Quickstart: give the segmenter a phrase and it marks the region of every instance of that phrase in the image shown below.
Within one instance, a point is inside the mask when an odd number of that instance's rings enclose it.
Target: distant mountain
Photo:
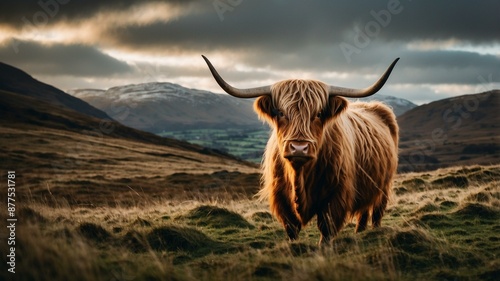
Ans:
[[[252,109],[252,100],[238,99],[228,95],[215,94],[207,91],[186,88],[172,83],[145,83],[147,84],[130,85],[111,88],[107,90],[84,89],[68,91],[72,95],[85,101],[106,112],[113,118],[128,126],[154,133],[160,133],[164,131],[198,129],[219,129],[231,127],[249,127],[262,126]]]
[[[400,126],[400,170],[404,171],[425,170],[455,165],[482,164],[495,164],[500,163],[500,90],[494,90],[485,93],[461,96],[437,101],[417,107],[398,117],[398,122]]]
[[[85,89],[68,91],[73,95],[88,102],[94,106],[104,111],[110,116],[128,126],[155,133],[173,130],[209,129],[242,128],[248,127],[259,128],[263,126],[253,111],[253,100],[240,99],[224,94],[216,94],[206,91],[190,89],[171,83],[146,83],[144,84],[130,85],[111,88],[107,90]],[[381,95],[376,95],[365,100],[379,100],[391,106],[397,115],[417,106],[407,100]]]
[[[12,66],[0,62],[0,89],[8,92],[12,92],[23,96],[35,98],[38,100],[47,102],[53,105],[69,109],[91,116],[98,118],[110,118],[106,113],[90,105],[86,102],[67,94],[61,90],[37,80],[25,72]]]
[[[375,95],[366,98],[360,99],[363,101],[378,101],[382,102],[392,108],[396,116],[399,116],[412,109],[416,107],[417,107],[417,105],[410,101],[405,99],[399,98],[392,96],[383,95],[379,94],[375,94]],[[355,99],[351,99],[349,100],[353,100]]]

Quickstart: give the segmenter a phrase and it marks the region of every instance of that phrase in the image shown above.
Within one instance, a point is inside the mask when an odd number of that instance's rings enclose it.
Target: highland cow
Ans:
[[[267,144],[262,165],[263,179],[263,186],[260,192],[261,197],[269,199],[271,211],[283,225],[290,240],[297,239],[300,231],[313,217],[317,215],[317,226],[321,234],[320,243],[328,243],[341,229],[346,222],[353,218],[357,219],[356,232],[364,231],[370,219],[374,228],[380,226],[388,201],[398,162],[398,125],[391,109],[379,102],[350,102],[343,97],[364,97],[372,95],[383,87],[398,59],[394,61],[378,81],[367,89],[353,89],[331,86],[319,81],[309,80],[285,80],[269,86],[247,89],[234,88],[223,80],[208,59],[203,56],[217,82],[227,93],[240,98],[257,98],[254,104],[254,108],[260,118],[266,121],[273,129]]]

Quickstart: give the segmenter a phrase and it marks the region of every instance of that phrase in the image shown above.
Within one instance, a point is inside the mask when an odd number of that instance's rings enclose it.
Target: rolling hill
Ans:
[[[37,100],[44,101],[48,103],[59,107],[66,108],[91,116],[98,118],[110,118],[106,113],[90,105],[86,102],[67,94],[64,92],[52,86],[39,81],[20,69],[14,67],[0,62],[0,89],[8,92],[12,92],[22,96],[36,98]]]
[[[500,90],[494,90],[485,93],[461,96],[437,101],[417,107],[398,117],[398,122],[400,126],[400,171],[427,170],[456,165],[481,164],[493,164],[500,163],[500,113]]]

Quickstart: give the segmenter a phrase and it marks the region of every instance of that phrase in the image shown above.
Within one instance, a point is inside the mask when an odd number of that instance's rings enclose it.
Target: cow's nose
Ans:
[[[309,144],[306,142],[290,142],[289,144],[290,152],[292,156],[306,156],[308,153],[309,148]]]

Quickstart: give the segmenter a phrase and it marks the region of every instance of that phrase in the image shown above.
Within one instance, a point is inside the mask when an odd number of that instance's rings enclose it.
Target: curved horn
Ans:
[[[366,97],[374,94],[380,90],[383,86],[389,77],[393,69],[399,58],[396,58],[393,62],[388,68],[385,72],[380,79],[371,86],[363,89],[357,89],[347,88],[332,86],[329,87],[329,95],[334,95],[346,97],[357,98]]]
[[[235,88],[224,81],[222,77],[218,73],[209,60],[203,55],[202,56],[207,64],[212,74],[216,81],[223,90],[229,94],[235,97],[242,98],[253,98],[258,97],[264,95],[271,95],[271,86],[266,86],[254,88],[242,89]]]

